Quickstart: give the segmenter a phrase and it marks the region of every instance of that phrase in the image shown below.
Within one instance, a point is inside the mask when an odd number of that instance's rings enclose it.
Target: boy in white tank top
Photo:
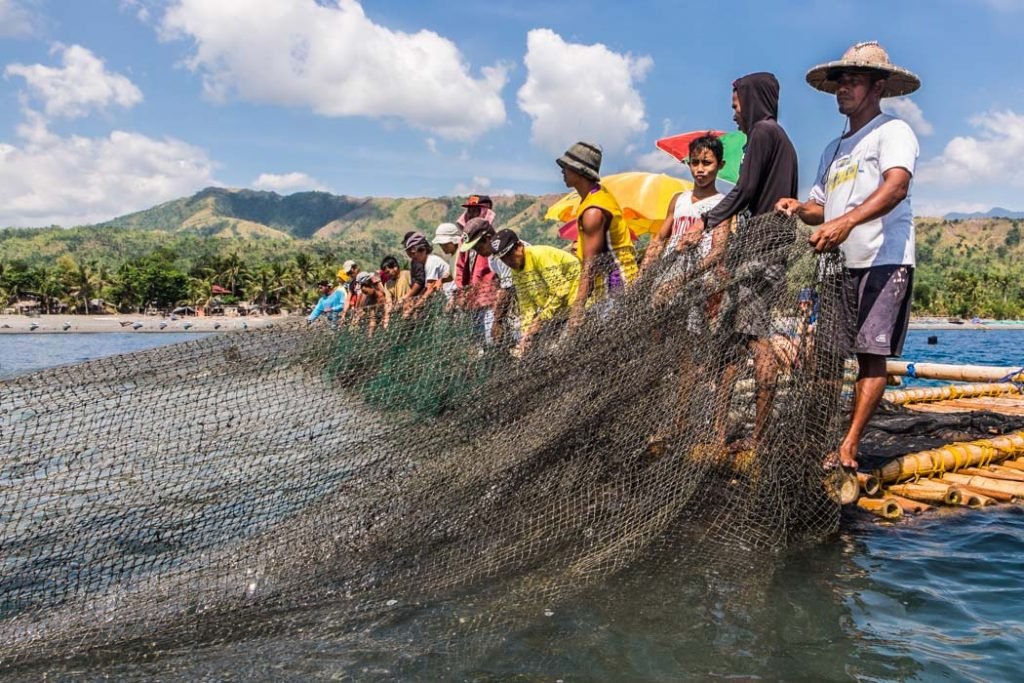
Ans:
[[[702,230],[702,217],[725,197],[716,187],[717,174],[724,167],[722,142],[711,133],[692,140],[689,147],[689,155],[686,161],[694,179],[694,189],[677,194],[671,201],[667,217],[647,248],[641,269],[647,269],[660,258],[676,257],[676,261],[663,277],[664,283],[656,288],[654,296],[656,304],[674,295],[685,281],[685,276],[697,269],[712,251],[712,230]]]

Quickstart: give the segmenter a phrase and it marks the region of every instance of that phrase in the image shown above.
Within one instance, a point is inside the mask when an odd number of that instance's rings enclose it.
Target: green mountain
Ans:
[[[436,198],[362,198],[319,192],[304,192],[283,196],[273,192],[210,187],[192,196],[171,201],[146,210],[115,218],[96,227],[151,230],[219,237],[322,239],[337,239],[361,243],[372,241],[392,241],[411,229],[431,233],[439,222],[454,220],[461,212],[460,199],[450,197]],[[544,241],[555,237],[557,226],[543,219],[543,213],[560,195],[535,196],[517,195],[493,197],[499,225],[517,230],[524,238]]]

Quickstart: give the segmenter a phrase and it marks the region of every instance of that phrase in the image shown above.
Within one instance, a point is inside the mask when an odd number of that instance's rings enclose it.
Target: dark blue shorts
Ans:
[[[884,265],[866,268],[848,269],[845,284],[850,300],[856,301],[856,317],[848,321],[847,327],[854,353],[888,356],[897,356],[901,354],[909,324],[914,267],[907,265]]]

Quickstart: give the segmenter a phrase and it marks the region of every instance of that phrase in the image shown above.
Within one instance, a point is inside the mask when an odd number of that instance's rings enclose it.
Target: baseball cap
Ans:
[[[491,243],[495,256],[502,258],[512,251],[520,242],[520,240],[515,232],[509,229],[503,229],[496,234]]]
[[[494,230],[492,224],[484,218],[478,217],[467,222],[466,227],[466,237],[464,242],[460,247],[460,252],[468,252],[478,244],[481,239],[494,234]]]
[[[336,275],[339,280],[343,282],[347,282],[351,279],[347,271],[343,267],[337,271]]]
[[[360,272],[356,277],[356,282],[360,284],[366,283],[372,280],[373,274],[369,272]]]
[[[347,274],[351,272],[353,268],[357,267],[357,262],[351,259],[345,261],[342,266],[341,270]]]
[[[461,237],[461,231],[458,226],[452,223],[442,223],[437,227],[434,239],[431,241],[435,244],[457,244]]]
[[[468,208],[482,205],[493,206],[492,199],[486,195],[471,195],[462,206],[464,208]]]

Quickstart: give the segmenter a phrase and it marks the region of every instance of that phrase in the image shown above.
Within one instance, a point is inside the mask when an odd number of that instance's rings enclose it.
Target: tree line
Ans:
[[[190,233],[94,226],[68,229],[0,229],[0,302],[4,307],[19,299],[36,298],[44,311],[85,313],[97,309],[89,303],[102,299],[107,308],[126,313],[141,312],[148,308],[170,310],[180,305],[205,306],[217,297],[227,304],[245,300],[257,308],[301,310],[316,301],[315,282],[333,278],[341,262],[352,257],[366,269],[375,268],[386,254],[406,261],[399,245],[402,235],[381,230],[353,239],[342,240],[245,238],[227,239]],[[988,227],[954,221],[940,221],[920,225],[914,297],[914,315],[1024,319],[1024,263],[1019,220],[1002,226],[996,237],[983,238]],[[548,226],[540,221],[525,227],[523,237],[535,243],[553,242]],[[228,293],[215,296],[214,285]]]

